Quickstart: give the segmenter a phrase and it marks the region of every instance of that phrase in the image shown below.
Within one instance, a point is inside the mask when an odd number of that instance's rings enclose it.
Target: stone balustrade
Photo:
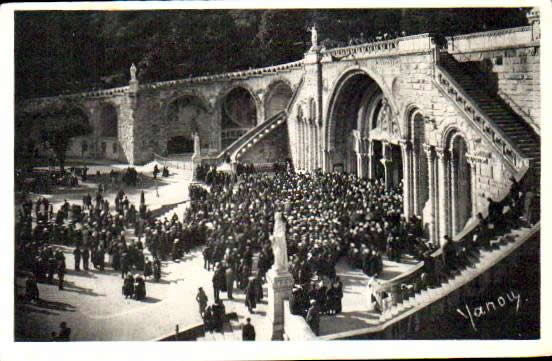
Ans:
[[[510,141],[502,131],[479,107],[462,89],[457,83],[444,69],[439,66],[435,66],[435,78],[437,83],[453,101],[461,111],[463,111],[472,122],[490,142],[494,147],[503,157],[515,173],[522,173],[529,165],[528,161],[514,143]]]
[[[501,48],[511,48],[517,46],[526,46],[536,41],[533,30],[533,26],[519,27],[482,32],[446,37],[448,48],[448,52],[452,54],[457,53],[473,52]]]
[[[427,33],[409,36],[396,38],[395,39],[379,41],[357,45],[323,50],[321,51],[322,55],[340,58],[355,55],[355,57],[380,56],[382,55],[387,56],[407,53],[424,52],[428,52],[434,47],[431,34]]]
[[[140,84],[140,89],[154,89],[183,84],[191,84],[218,81],[229,81],[239,79],[244,79],[256,76],[263,76],[269,74],[277,74],[282,72],[286,72],[301,68],[303,65],[303,60],[267,67],[219,74],[213,75],[194,77],[190,78],[144,84]]]
[[[231,128],[227,129],[223,129],[221,132],[221,137],[223,140],[228,139],[236,139],[242,136],[248,132],[250,128]]]
[[[59,100],[70,100],[88,98],[93,98],[118,95],[123,94],[129,91],[129,86],[124,86],[122,87],[114,88],[84,92],[72,94],[55,96],[49,97],[43,97],[35,98],[28,101],[31,103],[47,103]]]

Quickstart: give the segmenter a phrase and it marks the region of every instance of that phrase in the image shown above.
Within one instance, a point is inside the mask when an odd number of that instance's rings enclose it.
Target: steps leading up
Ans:
[[[508,139],[514,143],[517,147],[530,162],[530,170],[532,177],[532,183],[536,185],[540,184],[541,168],[541,157],[540,136],[517,114],[497,95],[492,95],[487,89],[486,79],[484,79],[466,64],[458,62],[453,56],[447,53],[442,53],[440,59],[440,65],[449,73],[468,95],[491,121],[498,126]]]
[[[459,272],[451,272],[437,285],[419,290],[412,296],[400,302],[384,312],[380,317],[380,322],[385,322],[410,310],[416,307],[433,302],[469,282],[480,274],[486,266],[494,264],[515,248],[519,246],[525,236],[530,233],[531,229],[525,225],[503,233],[495,237],[491,242],[494,246],[491,250],[480,250],[478,257],[472,254],[469,257],[475,261],[469,265],[459,267]],[[505,242],[500,242],[499,239],[505,239],[504,236],[510,236],[513,241]]]

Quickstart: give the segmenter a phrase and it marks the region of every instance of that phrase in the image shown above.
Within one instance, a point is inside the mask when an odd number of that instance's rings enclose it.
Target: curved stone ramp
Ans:
[[[471,259],[476,258],[473,264],[467,267],[463,267],[460,273],[454,273],[436,287],[429,287],[419,291],[407,299],[385,311],[380,313],[374,311],[370,313],[374,319],[372,326],[350,331],[323,335],[318,339],[329,340],[333,340],[355,338],[370,338],[369,336],[384,331],[389,327],[410,316],[424,309],[444,297],[467,284],[490,269],[512,253],[540,231],[540,222],[530,228],[526,227],[520,227],[511,230],[491,241],[494,246],[493,250],[481,250],[479,256],[471,255]],[[508,242],[499,242],[499,238],[504,236],[511,236],[514,241]],[[321,331],[323,328],[323,318],[321,321]]]

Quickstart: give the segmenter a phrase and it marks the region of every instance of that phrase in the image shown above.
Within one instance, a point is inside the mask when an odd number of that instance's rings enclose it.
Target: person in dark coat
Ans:
[[[219,263],[218,265],[217,263],[215,272],[213,276],[212,281],[214,292],[214,299],[217,303],[220,299],[220,291],[226,286],[226,282],[225,273],[223,269]]]
[[[146,295],[146,288],[144,279],[140,275],[136,275],[135,279],[134,292],[134,298],[137,300],[141,300],[145,299]]]
[[[58,286],[59,290],[63,290],[64,281],[64,277],[66,270],[65,258],[62,252],[58,251],[57,255],[56,253],[57,266],[58,282]]]
[[[74,256],[75,266],[75,271],[80,271],[81,249],[80,251],[80,248],[77,246],[73,252]]]
[[[88,248],[89,247],[84,247],[82,251],[81,250],[81,255],[83,263],[83,267],[85,271],[88,271],[89,269],[89,264],[90,252]]]
[[[124,280],[123,286],[122,288],[122,292],[126,299],[127,298],[132,297],[134,293],[134,279],[130,272]]]
[[[25,284],[26,286],[26,298],[29,300],[34,300],[38,302],[39,300],[39,290],[37,284],[36,279],[34,275],[30,275],[27,279]]]
[[[316,336],[319,336],[320,310],[315,300],[311,300],[311,306],[308,311],[307,313],[306,320],[309,325]]]
[[[226,321],[226,316],[225,307],[222,301],[222,300],[219,299],[212,307],[214,322],[215,329],[219,332],[223,331],[224,322]]]
[[[233,271],[231,267],[228,267],[225,272],[226,287],[228,299],[233,299],[233,294],[232,296],[234,284],[234,276]]]
[[[56,336],[56,341],[60,341],[65,342],[70,341],[70,339],[71,329],[67,327],[67,326],[66,322],[61,322],[60,327],[60,331],[57,337]]]
[[[144,276],[146,279],[151,276],[152,276],[153,272],[153,265],[150,259],[147,259],[145,263],[144,270]]]
[[[157,256],[154,260],[153,265],[153,276],[155,281],[157,282],[160,280],[161,276],[161,262]]]
[[[246,298],[245,303],[250,313],[253,313],[253,309],[257,308],[256,307],[256,298],[257,300],[256,289],[254,283],[254,277],[250,277],[249,280],[245,293],[246,293]]]
[[[248,322],[242,327],[242,340],[245,341],[255,341],[256,336],[254,327],[251,323],[251,319],[247,317],[246,321]]]
[[[212,307],[208,306],[205,310],[203,317],[204,321],[204,328],[205,332],[212,332],[215,328],[215,322],[213,314]]]
[[[254,285],[256,293],[256,300],[258,304],[261,300],[262,300],[264,296],[263,292],[261,276],[260,274],[257,274],[254,281]]]

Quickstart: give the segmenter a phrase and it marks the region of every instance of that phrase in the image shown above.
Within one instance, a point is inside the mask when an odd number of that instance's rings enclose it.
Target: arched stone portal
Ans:
[[[380,159],[384,152],[377,153],[369,142],[362,141],[370,135],[370,132],[381,109],[382,90],[368,74],[360,71],[356,71],[342,78],[341,83],[336,86],[335,92],[330,101],[330,108],[328,120],[329,124],[329,148],[333,151],[329,170],[336,169],[341,170],[361,176],[375,177],[381,169]],[[381,144],[375,147],[380,150]]]
[[[222,102],[221,133],[221,145],[223,150],[257,124],[257,110],[254,98],[245,88],[240,87],[236,87],[226,94]]]
[[[265,108],[265,119],[267,120],[282,111],[286,110],[293,93],[291,87],[286,83],[282,81],[278,81],[270,86],[269,87],[268,92],[265,98],[264,106]]]
[[[413,171],[410,175],[413,187],[412,201],[413,205],[412,213],[418,216],[423,216],[423,211],[429,199],[428,161],[426,152],[423,147],[426,143],[425,124],[423,116],[418,110],[415,110],[410,113],[409,126],[411,127],[412,159],[412,165]]]
[[[199,98],[192,96],[183,96],[174,100],[169,104],[167,112],[167,124],[166,133],[167,145],[166,150],[167,154],[174,154],[193,153],[193,133],[198,132],[201,140],[201,148],[208,148],[211,130],[209,124],[208,112]]]

